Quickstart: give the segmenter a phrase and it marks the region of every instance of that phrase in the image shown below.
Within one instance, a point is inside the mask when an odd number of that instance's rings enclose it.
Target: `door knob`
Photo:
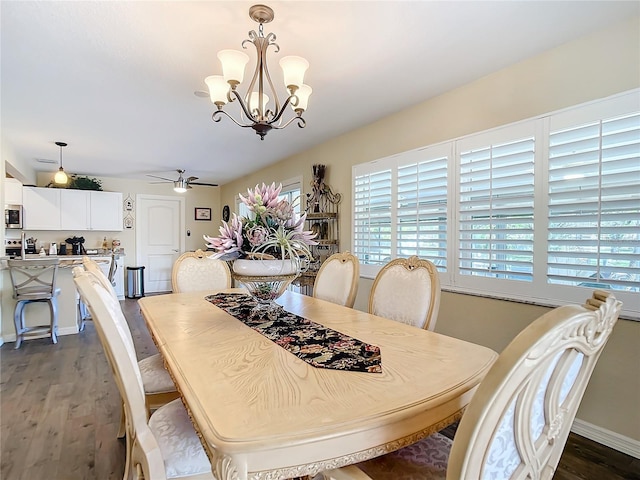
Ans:
[[[176,252],[176,253],[180,251],[177,249],[173,249],[172,251]]]

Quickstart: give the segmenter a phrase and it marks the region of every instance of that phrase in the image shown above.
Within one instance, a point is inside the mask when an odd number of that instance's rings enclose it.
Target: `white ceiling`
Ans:
[[[571,40],[640,14],[640,2],[634,1],[269,1],[276,19],[265,27],[265,33],[275,32],[281,52],[269,51],[271,72],[279,89],[277,60],[284,55],[303,55],[311,64],[304,81],[313,87],[304,130],[292,124],[285,130],[271,131],[263,141],[250,129],[241,129],[225,118],[217,124],[210,119],[215,108],[208,99],[195,96],[193,91],[205,89],[204,77],[222,72],[215,54],[224,47],[236,49],[257,25],[248,16],[248,8],[256,2],[235,1],[195,2],[126,1],[38,2],[1,1],[1,123],[3,135],[20,158],[27,159],[37,170],[54,171],[58,165],[38,163],[37,159],[59,160],[59,150],[54,141],[66,141],[69,145],[64,151],[64,170],[79,174],[143,179],[147,173],[174,177],[174,169],[181,168],[205,181],[221,184],[361,126]],[[237,104],[225,108],[238,119]],[[254,64],[252,59],[247,68],[247,78]]]

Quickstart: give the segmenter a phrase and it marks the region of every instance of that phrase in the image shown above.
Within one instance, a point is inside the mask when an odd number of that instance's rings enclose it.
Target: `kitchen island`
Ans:
[[[55,257],[61,259],[56,284],[61,292],[58,299],[58,335],[78,334],[80,324],[79,297],[73,281],[72,271],[74,267],[82,265],[82,255],[64,255]],[[8,257],[2,257],[1,265],[2,283],[1,308],[2,316],[0,327],[0,344],[7,342],[14,342],[16,338],[13,316],[16,302],[13,298],[12,284],[7,265]],[[34,303],[28,305],[25,310],[25,317],[27,326],[48,323],[50,316],[48,305],[44,303]],[[124,252],[114,255],[116,270],[114,274],[115,288],[119,298],[124,300]],[[99,264],[106,276],[109,271],[111,263],[111,255],[88,255]],[[34,262],[43,258],[50,258],[54,256],[27,255],[25,260],[34,260]]]

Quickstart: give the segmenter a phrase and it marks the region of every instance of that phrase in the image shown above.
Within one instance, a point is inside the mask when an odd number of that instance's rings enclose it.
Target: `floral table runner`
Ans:
[[[380,347],[366,343],[284,310],[277,320],[271,320],[267,318],[250,318],[250,314],[256,303],[248,294],[228,293],[208,295],[205,299],[296,356],[314,367],[364,372],[378,373],[382,372]]]

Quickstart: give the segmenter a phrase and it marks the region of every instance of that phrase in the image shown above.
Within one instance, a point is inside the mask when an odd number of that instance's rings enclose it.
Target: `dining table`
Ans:
[[[142,315],[172,377],[212,465],[212,471],[217,480],[273,480],[303,477],[357,463],[410,445],[460,419],[480,382],[498,355],[489,348],[290,291],[285,292],[277,301],[287,314],[293,329],[275,338],[268,333],[275,323],[269,318],[243,322],[237,314],[250,299],[242,289],[231,289],[213,296],[210,292],[175,293],[143,297],[138,301]],[[295,345],[305,334],[339,349],[345,344],[366,356],[356,361],[342,359],[316,351],[323,345]]]

